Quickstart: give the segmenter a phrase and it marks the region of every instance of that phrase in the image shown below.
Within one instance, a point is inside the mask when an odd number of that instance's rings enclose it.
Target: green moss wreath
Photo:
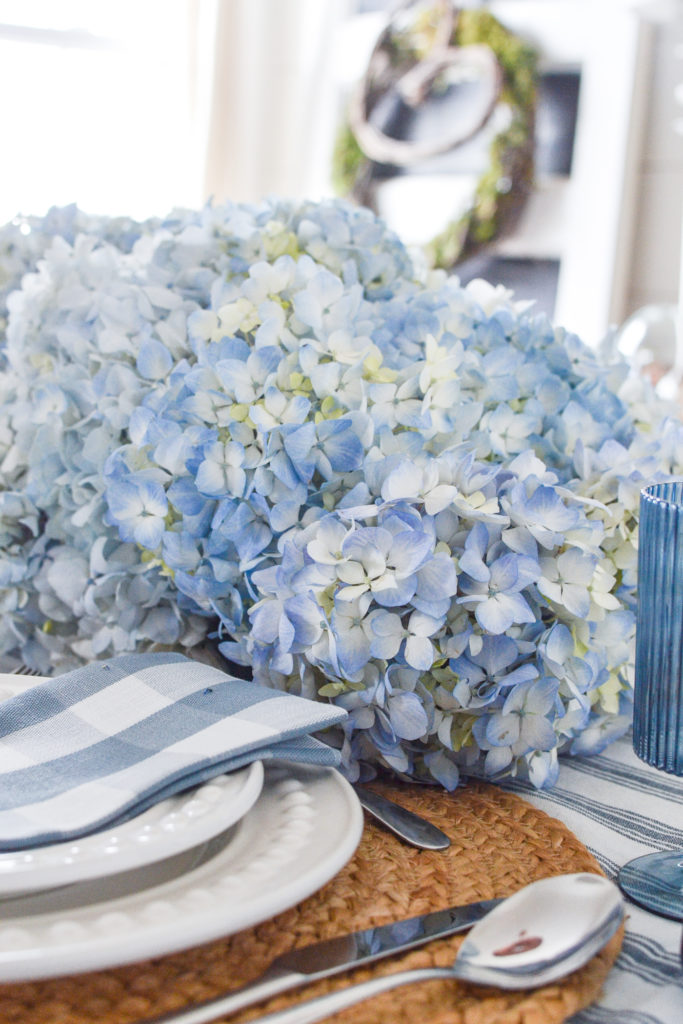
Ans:
[[[378,100],[416,74],[423,88],[436,85],[450,55],[486,50],[492,56],[498,78],[495,99],[484,117],[485,122],[498,104],[504,104],[510,112],[507,125],[490,141],[488,165],[479,177],[469,208],[458,218],[450,222],[426,245],[427,258],[431,266],[449,269],[474,254],[512,228],[533,185],[534,169],[533,157],[537,83],[537,53],[530,45],[508,30],[487,10],[457,9],[450,0],[441,0],[410,16],[413,0],[398,12],[405,15],[400,25],[395,14],[377,41],[364,78],[339,131],[333,161],[333,179],[336,190],[375,210],[378,161],[359,131],[359,124],[366,125]],[[387,146],[385,151],[397,159],[382,160],[383,165],[409,166],[411,160],[408,143],[398,143],[393,150]],[[416,149],[414,159],[421,159],[425,154]],[[465,139],[453,141],[453,148]]]

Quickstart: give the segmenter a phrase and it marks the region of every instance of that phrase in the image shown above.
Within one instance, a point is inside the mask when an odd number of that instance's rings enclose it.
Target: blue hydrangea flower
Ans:
[[[256,681],[345,707],[347,722],[331,734],[349,778],[368,777],[378,765],[453,789],[462,775],[521,774],[538,786],[554,783],[560,755],[597,752],[628,726],[633,675],[638,499],[645,483],[683,473],[683,429],[643,381],[495,286],[427,272],[373,214],[343,202],[272,201],[252,205],[224,204],[147,221],[88,217],[73,207],[15,221],[0,230],[0,663],[7,672],[23,661],[45,674],[125,651],[173,646],[190,651],[212,637],[227,657],[249,667]]]

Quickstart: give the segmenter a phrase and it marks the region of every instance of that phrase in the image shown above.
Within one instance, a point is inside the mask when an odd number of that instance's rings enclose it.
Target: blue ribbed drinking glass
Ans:
[[[640,504],[638,572],[638,611],[636,641],[633,741],[636,754],[645,761],[668,772],[683,776],[683,480],[650,485],[641,492]]]
[[[638,612],[636,638],[633,743],[636,754],[651,765],[668,772],[683,776],[683,480],[651,485],[641,492],[640,503],[638,571]],[[666,850],[634,858],[620,869],[617,880],[624,893],[640,905],[657,914],[683,921],[683,850]]]

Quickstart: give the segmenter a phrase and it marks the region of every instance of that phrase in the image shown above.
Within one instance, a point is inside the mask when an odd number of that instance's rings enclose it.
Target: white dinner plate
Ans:
[[[7,897],[69,884],[141,867],[193,848],[226,830],[252,807],[259,795],[263,784],[263,768],[261,762],[255,762],[243,769],[216,777],[205,783],[169,797],[136,816],[81,838],[22,850],[0,851],[0,901]],[[0,701],[11,697],[43,680],[35,678],[0,675]]]
[[[352,856],[363,832],[363,813],[351,785],[334,769],[287,764],[266,767],[264,787],[253,808],[226,832],[193,849],[148,866],[56,889],[3,900],[0,906],[0,982],[56,976],[115,966],[177,951],[235,933],[269,918],[303,900],[335,875]]]
[[[163,800],[136,817],[78,839],[27,849],[0,852],[0,916],[7,897],[66,885],[138,868],[193,848],[226,830],[247,812],[257,800],[263,784],[263,766],[260,760],[240,770],[219,776],[201,785]]]

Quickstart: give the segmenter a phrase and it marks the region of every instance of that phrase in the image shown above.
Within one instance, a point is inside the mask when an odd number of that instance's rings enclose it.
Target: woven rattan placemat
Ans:
[[[376,782],[372,788],[423,814],[448,833],[453,843],[447,852],[417,851],[368,821],[358,851],[344,869],[321,890],[291,910],[231,938],[141,964],[58,979],[0,986],[0,1023],[13,1024],[127,1024],[217,995],[259,975],[275,955],[297,945],[463,902],[508,895],[529,882],[550,875],[580,871],[601,872],[595,860],[567,828],[516,796],[492,786],[474,783],[449,794],[433,788]],[[533,991],[505,993],[456,982],[427,982],[398,989],[346,1010],[333,1019],[352,1024],[552,1024],[562,1021],[595,1000],[621,945],[621,931],[592,962],[560,983]],[[460,935],[283,996],[229,1018],[241,1022],[308,997],[376,975],[410,967],[450,964],[464,936]]]

